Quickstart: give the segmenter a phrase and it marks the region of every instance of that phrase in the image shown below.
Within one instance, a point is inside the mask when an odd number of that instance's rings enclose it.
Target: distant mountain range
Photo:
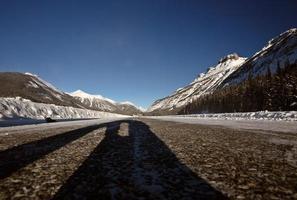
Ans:
[[[240,57],[235,53],[229,55],[219,60],[218,64],[208,68],[207,73],[201,73],[193,82],[186,86],[177,90],[172,94],[154,102],[147,110],[148,114],[176,114],[187,105],[203,96],[231,85],[235,85],[241,83],[250,77],[254,78],[258,76],[266,73],[270,71],[275,74],[277,67],[284,68],[284,66],[292,65],[297,63],[297,29],[295,28],[289,30],[270,40],[266,46],[249,58]]]
[[[235,53],[226,56],[219,60],[217,64],[208,68],[206,72],[201,74],[193,81],[188,85],[182,88],[178,89],[172,94],[156,101],[150,106],[146,112],[147,115],[172,114],[194,112],[190,108],[192,103],[208,95],[212,95],[228,87],[239,85],[248,79],[257,77],[268,72],[274,74],[277,70],[290,66],[286,71],[294,72],[297,61],[297,29],[290,29],[269,41],[267,45],[262,49],[249,58],[241,57]],[[70,93],[63,92],[39,77],[30,73],[8,72],[2,72],[0,75],[0,97],[4,98],[13,97],[13,98],[20,97],[34,102],[79,108],[98,111],[102,111],[130,115],[139,114],[143,114],[144,110],[130,102],[116,102],[100,95],[93,95],[80,90]],[[297,83],[293,83],[293,89],[296,88]],[[287,77],[283,73],[282,77]],[[294,102],[294,97],[290,94],[293,98],[292,102]],[[275,85],[274,88],[280,88]],[[205,99],[202,105],[205,105]],[[11,98],[8,102],[12,101]]]
[[[124,102],[115,102],[115,101],[108,98],[106,98],[100,95],[95,95],[89,94],[81,90],[77,90],[77,91],[70,93],[69,94],[88,108],[96,110],[111,112],[125,114],[133,115],[134,114],[138,114],[142,112],[144,110],[140,107],[139,107],[128,101]]]
[[[2,72],[0,75],[0,97],[20,97],[39,103],[53,104],[61,106],[67,106],[92,110],[109,112],[129,115],[138,114],[142,113],[142,110],[130,102],[126,102],[118,103],[110,99],[103,97],[100,95],[94,95],[88,94],[80,90],[70,93],[63,92],[44,80],[37,76],[30,73],[8,72]]]

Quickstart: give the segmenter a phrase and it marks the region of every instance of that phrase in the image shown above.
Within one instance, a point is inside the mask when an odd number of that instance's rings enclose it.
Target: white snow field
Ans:
[[[229,113],[207,114],[179,115],[165,116],[150,116],[149,118],[157,119],[161,120],[178,122],[185,123],[206,125],[210,125],[221,126],[235,129],[246,130],[266,131],[278,132],[297,133],[297,111],[279,112],[270,112],[265,111],[261,112],[257,112],[237,113]]]
[[[43,119],[46,117],[50,117],[54,119],[71,119],[92,118],[115,117],[124,117],[125,115],[99,111],[90,110],[78,108],[62,106],[59,106],[52,104],[37,103],[20,97],[14,98],[0,98],[0,119],[4,120],[15,119]]]
[[[178,115],[176,116],[183,117],[191,117],[211,119],[226,119],[237,120],[241,119],[248,120],[274,120],[293,121],[297,121],[297,111],[260,111],[258,112],[245,112],[225,113],[219,113],[199,114],[182,115]]]

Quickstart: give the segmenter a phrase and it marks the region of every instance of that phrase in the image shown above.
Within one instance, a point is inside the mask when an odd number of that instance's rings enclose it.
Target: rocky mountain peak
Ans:
[[[241,57],[236,53],[231,53],[233,54],[228,54],[228,55],[224,57],[219,60],[219,63],[221,63],[225,62],[229,60],[237,60]]]

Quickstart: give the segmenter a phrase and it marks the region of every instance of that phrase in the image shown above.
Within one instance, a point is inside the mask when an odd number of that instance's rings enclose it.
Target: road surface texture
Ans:
[[[169,116],[155,116],[151,117],[147,117],[147,118],[163,120],[168,121],[180,122],[185,123],[216,126],[226,127],[239,130],[249,130],[254,132],[258,132],[265,131],[262,133],[280,132],[289,133],[287,132],[293,133],[297,133],[297,121],[293,121],[271,120],[255,120],[233,119],[235,120],[227,119],[217,119],[207,118],[191,117]]]
[[[265,131],[257,132],[206,125],[200,125],[141,118],[128,118],[119,120],[87,120],[79,122],[64,122],[48,125],[44,124],[14,128],[0,128],[0,199],[127,199],[251,199],[297,199],[297,134]]]

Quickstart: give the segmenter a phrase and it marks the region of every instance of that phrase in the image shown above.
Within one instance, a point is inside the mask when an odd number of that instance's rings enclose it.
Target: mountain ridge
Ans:
[[[148,108],[148,112],[155,114],[175,114],[184,106],[190,103],[201,96],[208,94],[232,84],[238,84],[246,80],[249,76],[254,77],[262,75],[268,71],[275,73],[277,69],[277,67],[282,68],[285,66],[292,64],[297,63],[297,28],[292,28],[282,33],[268,41],[268,42],[264,47],[249,58],[239,57],[236,53],[230,54],[220,59],[217,65],[209,67],[206,73],[202,73],[188,85],[182,88],[177,89],[174,93],[163,98],[157,100]],[[234,65],[227,61],[240,58],[242,61]],[[217,78],[217,83],[211,72],[219,71],[221,69],[220,73],[214,74],[222,77]],[[206,78],[213,78],[213,83],[211,80],[209,83],[202,81]],[[226,63],[225,67],[221,68],[223,63]],[[198,87],[203,85],[207,88]]]
[[[213,90],[231,73],[237,69],[247,59],[237,55],[239,54],[233,53],[228,55],[221,58],[216,65],[209,67],[205,73],[200,73],[198,77],[195,79],[188,85],[175,91],[174,93],[166,97],[156,101],[148,108],[148,113],[158,109],[165,110],[172,110],[177,107],[180,107],[184,105],[189,101],[193,100],[204,94],[209,92]],[[209,87],[204,87],[207,83]]]
[[[273,73],[275,73],[278,67],[282,68],[287,65],[297,63],[297,28],[292,28],[282,33],[268,41],[268,42],[262,49],[246,60],[246,61],[241,68],[229,76],[221,85],[224,86],[232,84],[241,82],[247,79],[250,74],[254,76],[260,75],[266,73],[268,69]]]
[[[142,112],[141,108],[137,106],[133,103],[129,101],[119,102],[117,102],[111,99],[104,97],[101,95],[96,95],[87,93],[79,89],[73,92],[69,93],[68,94],[72,96],[79,101],[84,104],[89,106],[91,108],[96,109],[100,109],[104,111],[108,111],[120,113],[122,114],[123,112],[131,114],[141,113]]]
[[[104,97],[100,95],[92,96],[97,99],[97,106],[93,105],[92,102],[84,101],[78,98],[76,98],[70,94],[62,91],[57,88],[50,83],[44,80],[37,75],[28,72],[24,73],[18,72],[0,72],[0,97],[6,98],[13,97],[19,97],[30,100],[33,102],[39,103],[52,104],[60,106],[67,106],[71,107],[101,111],[111,112],[115,113],[132,115],[142,113],[137,107],[131,104],[119,104],[112,100]],[[90,95],[86,93],[84,95]]]

